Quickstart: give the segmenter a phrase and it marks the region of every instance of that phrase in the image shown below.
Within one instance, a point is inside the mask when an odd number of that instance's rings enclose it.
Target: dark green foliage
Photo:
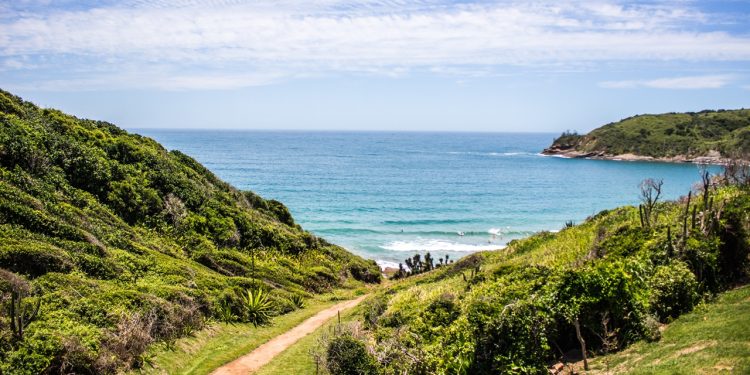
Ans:
[[[332,339],[328,346],[327,351],[326,362],[328,371],[333,375],[373,375],[378,374],[378,369],[376,359],[368,352],[364,343],[349,335],[342,335]]]
[[[382,273],[381,273],[378,265],[374,261],[370,261],[369,264],[365,263],[358,262],[357,264],[352,264],[349,268],[352,275],[355,279],[370,283],[379,283],[382,278]]]
[[[674,261],[667,265],[657,267],[649,282],[651,291],[650,304],[652,311],[662,320],[671,319],[691,310],[698,300],[698,284],[695,276],[683,261]]]
[[[460,316],[460,308],[457,303],[455,295],[448,293],[444,293],[437,299],[428,305],[423,314],[423,318],[428,325],[435,326],[448,326]]]
[[[562,149],[568,149],[576,147],[580,141],[582,137],[577,132],[568,130],[564,132],[558,137],[554,139],[553,144],[558,146]]]
[[[551,349],[549,338],[553,324],[551,312],[544,300],[525,297],[529,291],[540,287],[541,278],[532,280],[504,281],[495,282],[475,290],[475,296],[480,294],[484,297],[473,300],[468,306],[467,318],[476,341],[473,357],[469,373],[535,373],[534,368],[543,368]]]
[[[225,321],[249,320],[242,297],[245,290],[262,290],[268,301],[288,301],[287,296],[326,291],[341,284],[350,276],[375,283],[381,279],[378,267],[300,229],[281,202],[268,201],[250,192],[240,191],[223,182],[189,156],[177,151],[168,151],[153,140],[128,133],[109,123],[75,118],[53,109],[42,109],[0,90],[0,270],[27,278],[34,293],[21,302],[30,317],[29,306],[41,307],[16,344],[6,345],[12,335],[8,308],[0,310],[0,372],[7,374],[22,368],[30,372],[113,373],[144,365],[143,351],[154,342],[170,342],[201,327],[206,319],[215,318]],[[4,305],[14,298],[11,291],[3,288],[0,300]],[[268,316],[292,309],[267,310]]]

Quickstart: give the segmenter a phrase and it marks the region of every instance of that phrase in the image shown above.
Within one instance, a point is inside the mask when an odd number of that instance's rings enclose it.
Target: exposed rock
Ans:
[[[695,156],[679,155],[655,158],[650,156],[640,155],[629,153],[616,155],[608,154],[602,151],[594,152],[579,151],[573,148],[564,148],[553,146],[543,150],[541,153],[543,155],[567,158],[580,158],[604,160],[629,161],[649,161],[660,162],[683,163],[725,165],[729,163],[730,159],[722,156],[718,151],[714,150],[709,151],[706,155]]]

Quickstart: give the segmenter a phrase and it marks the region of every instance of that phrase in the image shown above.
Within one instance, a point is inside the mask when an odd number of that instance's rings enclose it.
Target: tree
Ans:
[[[430,253],[428,251],[424,257],[425,269],[424,271],[429,271],[433,269],[434,267],[434,261]]]
[[[656,207],[662,191],[663,180],[649,178],[642,181],[639,187],[640,187],[641,196],[640,198],[643,203],[640,210],[644,227],[649,228],[656,225],[658,218],[658,214],[656,211]]]
[[[6,287],[1,289],[9,289],[10,295],[10,301],[8,301],[7,308],[14,340],[19,341],[23,340],[24,331],[28,324],[36,318],[41,304],[41,300],[37,298],[36,303],[29,302],[29,298],[32,293],[31,285],[24,278],[6,270],[0,269],[0,279]]]
[[[414,267],[412,273],[415,274],[421,273],[423,270],[423,265],[420,254],[415,254],[412,258],[412,262]]]

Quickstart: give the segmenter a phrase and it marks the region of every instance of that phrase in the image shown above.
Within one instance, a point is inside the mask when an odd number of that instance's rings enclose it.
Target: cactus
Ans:
[[[674,248],[672,240],[671,231],[671,227],[668,227],[667,230],[667,257],[670,258],[673,256],[674,252]]]
[[[695,230],[696,226],[696,222],[697,206],[693,206],[692,215],[692,217],[691,230]]]
[[[683,217],[683,222],[682,239],[683,245],[686,243],[688,234],[687,226],[687,222],[688,218],[690,205],[692,194],[690,191],[687,198],[687,202],[685,207],[685,211]]]

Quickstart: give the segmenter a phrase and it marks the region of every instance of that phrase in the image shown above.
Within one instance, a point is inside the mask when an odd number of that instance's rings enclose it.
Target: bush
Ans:
[[[9,244],[4,246],[0,246],[0,267],[10,270],[14,272],[34,277],[40,276],[49,272],[67,272],[73,269],[73,264],[61,250],[44,244],[29,243],[24,246],[16,244]]]
[[[649,283],[651,288],[650,304],[651,308],[661,321],[669,320],[691,310],[698,300],[698,284],[695,276],[684,262],[678,261],[672,261],[670,264],[657,267],[655,274],[652,276]]]
[[[332,375],[361,375],[378,374],[378,365],[373,355],[369,353],[364,343],[349,335],[343,335],[333,339],[328,346],[326,360],[327,368]]]
[[[435,300],[428,305],[423,315],[424,321],[433,326],[448,326],[460,316],[460,308],[456,301],[455,295],[448,293],[443,293]]]
[[[474,337],[474,356],[467,373],[506,373],[520,369],[543,368],[551,349],[549,342],[554,316],[547,297],[541,295],[547,279],[543,276],[530,272],[509,275],[490,282],[483,282],[472,288],[471,295],[465,300],[469,303],[464,310],[471,330],[468,335]],[[462,318],[455,320],[460,323]],[[465,345],[457,344],[459,348]]]

